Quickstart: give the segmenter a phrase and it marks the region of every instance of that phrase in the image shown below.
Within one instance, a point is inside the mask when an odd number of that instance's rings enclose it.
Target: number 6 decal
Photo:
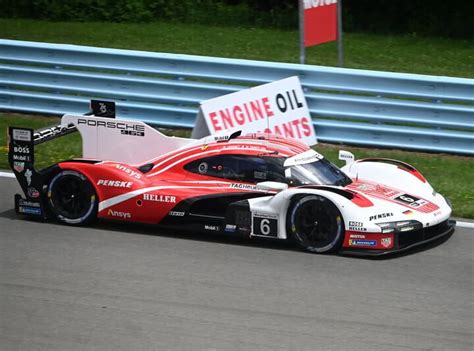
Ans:
[[[278,220],[277,216],[255,214],[253,217],[253,234],[251,234],[255,236],[272,237],[278,237]]]

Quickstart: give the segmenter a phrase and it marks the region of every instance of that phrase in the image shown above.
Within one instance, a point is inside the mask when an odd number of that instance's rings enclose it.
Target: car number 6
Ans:
[[[263,235],[269,235],[270,233],[271,228],[270,227],[270,223],[269,219],[263,219],[260,224],[260,230]]]

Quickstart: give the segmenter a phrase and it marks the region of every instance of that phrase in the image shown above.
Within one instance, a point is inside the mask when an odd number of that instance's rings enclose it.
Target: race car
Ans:
[[[26,196],[15,195],[15,208],[18,213],[46,219],[53,218],[67,225],[86,225],[96,218],[153,224],[166,228],[256,237],[296,241],[304,250],[314,253],[338,253],[368,255],[382,255],[402,251],[451,235],[456,223],[450,219],[451,209],[449,201],[434,190],[420,172],[402,161],[375,158],[356,160],[348,151],[340,151],[339,157],[347,163],[340,169],[310,147],[294,139],[260,133],[241,135],[240,130],[209,136],[198,140],[166,136],[142,121],[115,119],[115,105],[109,102],[92,101],[92,115],[63,115],[60,125],[38,131],[9,127],[9,163]],[[34,149],[36,145],[75,131],[80,131],[84,157],[60,162],[42,170],[34,168]]]

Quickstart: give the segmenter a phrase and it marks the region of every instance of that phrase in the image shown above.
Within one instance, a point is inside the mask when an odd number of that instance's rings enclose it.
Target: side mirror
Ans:
[[[266,181],[264,182],[260,182],[256,184],[256,186],[257,190],[266,191],[275,191],[280,192],[280,191],[288,189],[288,184],[282,183],[280,182]]]
[[[348,165],[354,162],[355,158],[353,154],[350,152],[343,150],[339,150],[339,160],[343,160],[347,163],[345,164]]]

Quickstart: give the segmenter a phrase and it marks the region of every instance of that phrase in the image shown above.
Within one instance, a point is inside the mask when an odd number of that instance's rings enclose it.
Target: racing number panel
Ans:
[[[254,213],[252,216],[252,236],[264,237],[277,238],[278,236],[278,224],[279,226],[278,216],[274,215]]]

